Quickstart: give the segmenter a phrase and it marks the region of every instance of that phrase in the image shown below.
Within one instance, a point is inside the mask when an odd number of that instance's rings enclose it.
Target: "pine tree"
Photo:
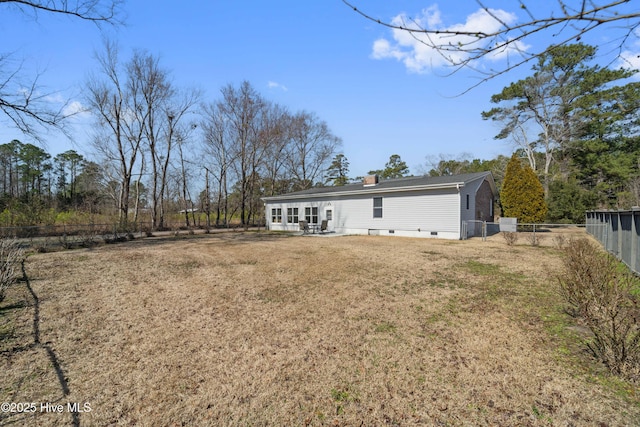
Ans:
[[[336,155],[333,159],[331,164],[327,170],[327,183],[330,183],[335,186],[343,186],[349,182],[348,174],[349,170],[349,163],[347,159],[342,153]]]
[[[507,165],[507,167],[500,195],[503,215],[505,217],[516,217],[520,223],[537,223],[542,222],[546,215],[547,211],[547,207],[544,196],[544,189],[539,179],[529,165],[523,166],[521,161],[515,152]]]

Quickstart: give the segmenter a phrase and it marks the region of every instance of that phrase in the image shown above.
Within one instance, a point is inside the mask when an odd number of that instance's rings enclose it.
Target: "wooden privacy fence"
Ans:
[[[607,210],[590,211],[586,213],[586,226],[587,232],[596,238],[604,247],[609,252],[626,264],[635,273],[640,274],[640,207],[635,207],[630,210],[617,211]]]

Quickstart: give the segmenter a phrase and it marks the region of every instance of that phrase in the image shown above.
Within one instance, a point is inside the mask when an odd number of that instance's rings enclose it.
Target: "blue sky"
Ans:
[[[221,86],[248,80],[263,96],[294,111],[305,110],[316,113],[343,141],[342,151],[350,161],[350,176],[364,175],[369,170],[382,168],[392,154],[399,154],[415,174],[428,156],[470,154],[474,157],[486,159],[512,152],[509,143],[492,139],[498,130],[494,124],[482,120],[480,113],[491,108],[490,97],[512,82],[529,74],[529,66],[490,81],[460,96],[482,76],[466,70],[447,77],[449,70],[440,66],[436,59],[390,31],[357,15],[340,0],[208,1],[157,1],[127,0],[123,6],[126,27],[97,29],[93,24],[65,17],[41,14],[36,18],[0,5],[2,15],[0,52],[13,52],[13,58],[24,62],[23,70],[29,73],[42,72],[40,84],[55,95],[51,99],[70,99],[82,105],[82,86],[90,72],[98,70],[93,52],[100,50],[104,36],[118,42],[123,60],[129,59],[132,49],[144,49],[160,58],[178,86],[201,88],[206,101],[217,100]],[[363,1],[353,2],[380,19],[390,20],[402,13],[434,22],[442,27],[468,23],[478,9],[476,1]],[[71,148],[90,156],[90,119],[85,117],[76,125],[72,141],[55,134],[46,135],[46,148],[52,155]],[[32,142],[2,121],[0,125],[0,143],[15,139]],[[512,3],[511,10],[503,10],[516,21],[525,17],[515,2],[493,2],[503,8]],[[611,33],[604,31],[587,36],[583,42],[601,44],[610,41]],[[532,40],[533,48],[547,45],[551,39]],[[481,67],[500,65],[498,60],[491,64],[477,64]],[[605,55],[601,60],[605,63],[612,60]],[[633,41],[628,47],[640,49]]]

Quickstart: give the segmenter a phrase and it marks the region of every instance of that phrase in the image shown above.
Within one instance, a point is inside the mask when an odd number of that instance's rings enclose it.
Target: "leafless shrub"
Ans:
[[[558,234],[553,237],[553,243],[555,248],[561,250],[565,249],[566,246],[568,242],[568,240],[565,235],[561,234]]]
[[[515,244],[517,242],[518,238],[517,232],[502,232],[502,234],[507,244],[507,245],[511,246]]]
[[[49,251],[53,245],[51,241],[51,237],[46,236],[39,238],[31,238],[29,246],[37,253],[45,253]]]
[[[74,237],[65,233],[58,237],[58,239],[60,244],[64,249],[69,249],[73,248],[75,241]]]
[[[127,241],[127,239],[126,235],[121,235],[116,232],[111,233],[102,235],[102,240],[107,244],[118,243]]]
[[[531,246],[539,246],[544,238],[538,233],[530,233],[527,235],[527,239]]]
[[[97,244],[97,232],[91,229],[87,230],[84,230],[80,232],[79,236],[80,242],[83,247],[91,247]]]
[[[19,273],[19,267],[24,258],[24,251],[20,246],[16,239],[0,238],[0,301],[4,300],[8,287],[15,283]]]
[[[569,313],[581,317],[594,336],[586,344],[593,354],[600,359],[613,373],[634,380],[639,380],[640,368],[640,311],[637,297],[633,294],[640,289],[640,284],[635,276],[610,255],[605,253],[584,238],[570,242],[565,249],[565,271],[559,276],[560,292],[568,306]]]

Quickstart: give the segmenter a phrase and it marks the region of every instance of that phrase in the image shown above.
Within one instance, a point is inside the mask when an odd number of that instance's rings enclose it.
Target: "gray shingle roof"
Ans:
[[[372,192],[408,189],[412,187],[453,187],[458,184],[462,185],[490,175],[490,172],[481,172],[465,174],[433,177],[429,176],[422,176],[383,180],[382,178],[376,185],[366,186],[361,183],[349,184],[342,186],[316,187],[304,190],[271,197],[263,197],[264,201],[292,198],[310,198],[314,196],[326,196],[351,193]]]

